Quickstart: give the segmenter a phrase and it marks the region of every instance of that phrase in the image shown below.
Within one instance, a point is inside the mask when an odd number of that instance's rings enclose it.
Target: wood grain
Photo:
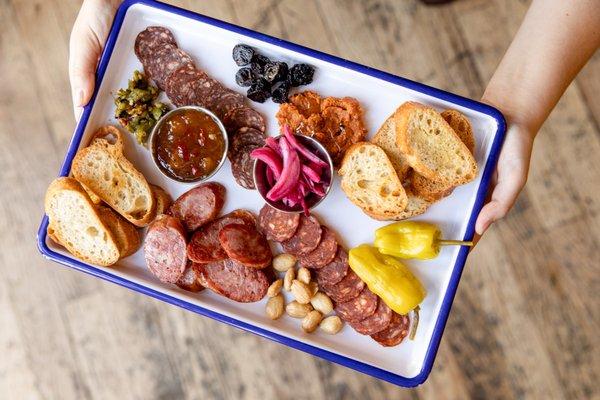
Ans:
[[[121,399],[321,399],[469,399],[600,399],[599,381],[600,279],[597,274],[600,249],[600,56],[596,54],[564,96],[536,139],[529,182],[511,214],[492,228],[469,258],[431,377],[424,385],[408,391],[274,343],[45,261],[35,249],[34,237],[42,212],[42,199],[47,185],[57,172],[74,127],[67,75],[68,36],[79,7],[77,0],[0,0],[0,212],[2,249],[0,263],[0,398]],[[527,9],[528,1],[463,0],[442,6],[424,6],[420,1],[368,0],[237,0],[181,1],[177,5],[286,39],[473,98],[480,96]]]

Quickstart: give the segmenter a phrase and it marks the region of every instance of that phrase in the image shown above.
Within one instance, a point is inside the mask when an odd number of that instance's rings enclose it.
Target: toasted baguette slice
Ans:
[[[112,145],[106,138],[98,137],[93,140],[90,146],[79,150],[73,161],[72,168],[73,177],[86,186],[112,208],[136,226],[146,226],[154,217],[155,200],[150,187],[144,176],[123,156],[122,142],[118,141]]]
[[[150,184],[155,200],[156,205],[155,212],[156,216],[166,213],[173,201],[170,195],[163,189],[159,186]]]
[[[441,115],[444,119],[457,135],[461,141],[465,144],[470,153],[474,155],[475,141],[473,130],[471,124],[469,120],[465,115],[458,111],[453,109],[449,109],[442,112]]]
[[[87,187],[86,186],[82,184],[83,189],[84,189],[90,198],[91,201],[96,205],[98,205],[102,203],[102,199],[99,197]]]
[[[70,253],[84,261],[101,266],[108,266],[117,262],[120,255],[116,240],[107,225],[102,221],[89,197],[81,186],[75,179],[65,177],[54,180],[50,185],[45,195],[45,211],[49,218],[53,233],[51,238],[64,246]]]
[[[121,216],[108,207],[98,206],[97,209],[99,215],[102,221],[106,224],[113,234],[119,249],[120,257],[123,258],[135,253],[139,249],[141,242],[140,236],[135,226],[126,220]]]
[[[408,201],[405,191],[386,153],[379,146],[366,142],[359,142],[350,147],[346,152],[339,173],[342,177],[341,185],[343,190],[352,202],[371,215],[375,215],[383,219],[392,218],[405,209]]]
[[[406,102],[398,108],[395,114],[397,143],[412,168],[420,174],[434,181],[454,186],[466,183],[474,179],[477,173],[477,163],[467,148],[448,124],[435,109],[413,102]]]
[[[412,193],[409,188],[406,192],[408,201],[407,206],[404,210],[396,214],[390,218],[385,218],[378,214],[374,214],[367,212],[365,213],[374,219],[381,220],[402,220],[423,214],[428,208],[432,203]]]
[[[371,141],[372,142],[382,148],[385,152],[393,166],[400,180],[403,181],[410,168],[405,156],[401,152],[399,147],[396,143],[395,118],[393,113],[381,126]]]

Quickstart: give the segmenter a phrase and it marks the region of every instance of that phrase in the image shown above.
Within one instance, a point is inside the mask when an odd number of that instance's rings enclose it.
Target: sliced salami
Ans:
[[[286,240],[292,237],[296,231],[298,227],[300,219],[300,214],[296,213],[288,213],[280,211],[266,204],[260,209],[258,225],[261,231],[270,240],[281,242]]]
[[[323,287],[328,286],[333,286],[342,280],[347,274],[349,269],[347,252],[340,246],[338,246],[336,254],[333,260],[323,268],[317,270],[317,279],[319,286]]]
[[[238,184],[244,188],[254,190],[255,186],[253,175],[253,171],[254,161],[250,155],[252,151],[260,147],[257,145],[247,145],[238,149],[232,156],[232,163],[231,167],[234,178]]]
[[[372,335],[385,329],[389,326],[392,316],[392,310],[380,299],[378,299],[378,304],[374,313],[370,316],[360,321],[352,321],[348,320],[349,325],[359,333],[365,335]]]
[[[341,281],[334,285],[330,286],[322,286],[323,291],[333,300],[338,303],[346,302],[357,297],[365,287],[365,284],[350,268],[347,274]]]
[[[375,334],[371,335],[372,338],[383,346],[389,347],[398,345],[408,334],[410,326],[410,321],[407,315],[401,315],[395,312],[392,312],[391,320],[387,328]]]
[[[143,65],[149,57],[163,44],[168,43],[176,45],[175,37],[169,29],[159,26],[149,26],[138,34],[135,41],[134,50],[136,55]]]
[[[263,133],[253,128],[244,127],[238,130],[231,141],[230,148],[228,155],[230,160],[234,160],[241,149],[247,146],[251,146],[260,147],[264,146],[265,142],[265,137]]]
[[[266,274],[261,270],[247,267],[236,261],[228,259],[229,260],[215,262],[201,265],[200,270],[202,281],[207,287],[215,292],[235,301],[245,303],[258,301],[265,297],[269,284],[269,280]]]
[[[168,43],[163,43],[158,50],[152,54],[152,56],[146,59],[143,65],[146,72],[152,79],[160,89],[165,89],[165,83],[170,74],[179,68],[187,64],[194,65],[193,61],[190,56],[174,44]]]
[[[312,269],[319,269],[324,267],[332,261],[336,255],[338,244],[334,232],[324,226],[321,226],[322,231],[321,240],[318,246],[311,252],[299,258],[300,267],[301,266]]]
[[[193,104],[206,108],[214,112],[212,108],[211,99],[222,94],[226,90],[221,83],[212,78],[206,75],[193,82],[194,90]]]
[[[244,96],[230,89],[225,88],[221,93],[214,93],[209,97],[207,99],[207,104],[208,108],[212,111],[222,120],[228,112],[232,110],[240,107],[244,105]]]
[[[378,297],[365,286],[358,296],[345,302],[338,302],[334,309],[339,316],[346,321],[360,321],[373,315],[377,307],[378,301]]]
[[[204,288],[200,281],[200,273],[197,267],[197,265],[192,262],[188,262],[188,265],[180,279],[176,283],[176,285],[185,290],[193,292],[198,292],[204,289]]]
[[[207,78],[207,75],[190,64],[185,64],[169,75],[165,82],[165,92],[169,99],[177,106],[195,105],[196,101],[196,89],[197,81]]]
[[[269,244],[264,236],[254,227],[250,227],[245,224],[228,224],[221,229],[219,235],[219,240],[222,247],[230,258],[235,260],[247,266],[255,268],[263,268],[269,265],[272,259],[272,253]]]
[[[225,189],[221,184],[214,182],[207,182],[196,187],[182,194],[169,208],[169,214],[181,220],[185,228],[190,232],[215,219],[220,212],[223,206],[225,198]]]
[[[266,129],[264,118],[259,112],[252,108],[247,106],[240,106],[242,107],[235,108],[226,113],[222,121],[229,135],[232,136],[241,128],[247,127],[255,129],[262,133],[264,133]]]
[[[282,245],[286,252],[298,256],[305,255],[313,251],[317,247],[321,240],[322,230],[319,221],[312,215],[308,217],[303,214],[300,217],[299,225],[294,235],[289,239],[283,242]]]
[[[187,265],[186,238],[186,234],[182,225],[178,219],[168,215],[162,214],[153,221],[148,228],[144,244],[144,253],[147,266],[150,271],[161,281],[167,283],[177,283],[184,273]]]

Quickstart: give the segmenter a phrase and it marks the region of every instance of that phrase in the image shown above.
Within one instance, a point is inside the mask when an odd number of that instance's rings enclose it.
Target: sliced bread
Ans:
[[[86,186],[82,184],[82,187],[86,192],[90,198],[91,201],[96,205],[98,205],[102,203],[102,199],[99,197]]]
[[[117,129],[117,139],[113,145],[106,137],[95,137],[89,146],[80,150],[73,160],[72,169],[73,176],[80,182],[101,198],[108,205],[136,226],[146,226],[154,217],[155,203],[151,188],[142,174],[123,155],[122,139],[120,139],[120,133]]]
[[[155,212],[156,216],[166,213],[173,201],[170,195],[163,189],[159,186],[150,184],[154,197],[156,205]]]
[[[406,102],[399,107],[395,114],[396,142],[412,168],[421,175],[434,181],[453,186],[463,184],[472,180],[477,175],[477,165],[475,159],[454,131],[436,110],[415,102]]]
[[[104,206],[98,206],[97,209],[98,213],[102,220],[112,232],[117,243],[121,259],[134,253],[139,249],[141,242],[140,235],[136,227],[111,209]]]
[[[45,197],[45,211],[49,218],[51,230],[51,238],[64,246],[70,253],[84,261],[94,264],[104,266],[112,265],[118,261],[120,255],[116,240],[107,225],[102,221],[89,197],[80,184],[73,178],[63,177],[55,180],[50,184]]]
[[[412,193],[409,188],[406,192],[408,201],[407,206],[404,210],[396,214],[391,218],[384,218],[380,215],[368,212],[364,212],[371,217],[378,220],[402,220],[419,215],[423,214],[428,208],[432,203]]]
[[[341,187],[351,201],[367,213],[375,218],[382,219],[391,219],[406,208],[408,200],[404,189],[386,153],[377,145],[366,142],[360,142],[351,146],[346,152],[340,169],[338,173],[342,176]]]
[[[474,154],[475,142],[473,131],[471,124],[469,120],[465,115],[458,111],[453,109],[449,109],[442,112],[441,115],[444,119],[454,131],[460,139],[465,145],[471,154]]]
[[[372,142],[382,148],[385,152],[397,173],[398,177],[401,181],[405,178],[410,168],[410,166],[396,143],[395,117],[393,113],[381,126],[371,141]]]

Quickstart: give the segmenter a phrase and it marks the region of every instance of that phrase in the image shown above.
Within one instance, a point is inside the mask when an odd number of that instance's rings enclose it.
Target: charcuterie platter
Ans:
[[[402,386],[422,384],[430,373],[474,232],[475,219],[483,201],[506,129],[502,115],[490,106],[236,26],[161,3],[149,1],[125,1],[119,9],[98,67],[96,91],[78,124],[61,171],[46,193],[44,218],[37,236],[40,251],[49,259],[187,309]]]

